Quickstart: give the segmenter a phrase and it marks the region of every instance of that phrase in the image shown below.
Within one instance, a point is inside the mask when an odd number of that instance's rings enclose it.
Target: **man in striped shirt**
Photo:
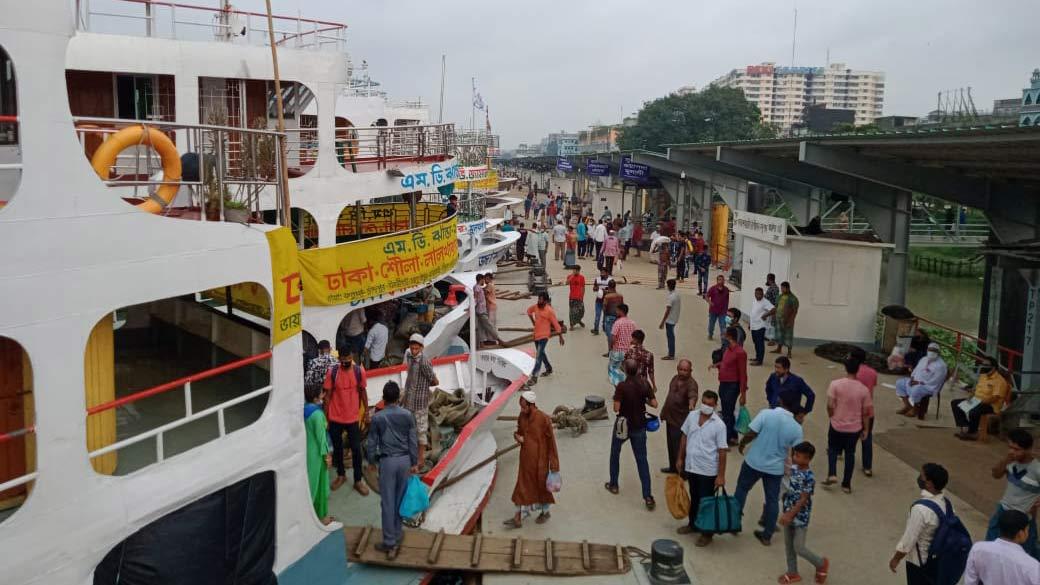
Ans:
[[[405,352],[404,361],[407,367],[407,374],[405,391],[402,401],[402,406],[413,414],[415,418],[418,437],[418,465],[421,469],[425,461],[425,455],[428,442],[428,408],[430,401],[430,387],[440,384],[430,362],[423,353],[424,343],[424,337],[417,333],[411,336],[409,340],[409,349]]]

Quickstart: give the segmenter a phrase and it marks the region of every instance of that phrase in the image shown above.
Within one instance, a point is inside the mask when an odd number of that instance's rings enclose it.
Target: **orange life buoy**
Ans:
[[[111,168],[115,163],[120,152],[132,146],[144,145],[152,147],[160,155],[163,169],[163,184],[156,190],[156,195],[163,203],[150,199],[137,205],[137,208],[150,213],[159,213],[174,200],[179,190],[182,170],[179,153],[170,138],[156,128],[139,125],[124,128],[107,138],[95,152],[91,160],[91,165],[102,180],[108,180]]]

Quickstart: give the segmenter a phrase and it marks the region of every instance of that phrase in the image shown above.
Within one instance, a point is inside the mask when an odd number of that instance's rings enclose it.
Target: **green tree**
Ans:
[[[775,137],[775,129],[761,123],[760,113],[756,105],[748,101],[741,90],[733,88],[709,87],[702,91],[685,95],[673,94],[645,103],[638,115],[636,125],[623,128],[619,142],[620,148],[624,150],[638,149],[661,150],[661,144],[739,140]]]

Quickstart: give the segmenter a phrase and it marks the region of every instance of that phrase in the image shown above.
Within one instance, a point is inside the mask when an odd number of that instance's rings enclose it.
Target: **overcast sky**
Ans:
[[[345,22],[350,26],[350,49],[357,63],[366,58],[374,75],[395,98],[420,96],[429,103],[436,122],[442,52],[448,56],[444,120],[469,125],[471,76],[490,109],[492,127],[506,148],[538,140],[550,131],[575,131],[597,122],[618,122],[622,113],[636,112],[642,103],[686,85],[701,87],[731,69],[767,61],[790,65],[794,0],[750,0],[706,2],[702,0],[598,0],[501,0],[434,2],[427,0],[273,0],[275,11]],[[842,62],[854,69],[880,70],[887,73],[884,114],[923,115],[935,107],[937,91],[972,86],[977,108],[990,110],[994,98],[1020,97],[1034,67],[1040,67],[1040,37],[1037,33],[1037,0],[968,1],[964,0],[798,0],[796,66],[824,66],[829,48],[831,62]],[[236,7],[262,7],[258,0],[239,0]]]

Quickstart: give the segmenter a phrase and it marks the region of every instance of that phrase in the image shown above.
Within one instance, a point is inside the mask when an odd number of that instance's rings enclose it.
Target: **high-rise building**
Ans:
[[[574,133],[569,133],[561,130],[559,133],[551,133],[543,139],[540,144],[543,154],[549,156],[571,156],[579,154],[578,141],[578,134]]]
[[[743,91],[747,99],[758,106],[764,123],[773,125],[786,134],[793,125],[804,122],[806,108],[813,105],[836,109],[846,109],[855,111],[855,125],[872,124],[882,113],[885,81],[883,72],[851,70],[841,63],[831,64],[826,67],[779,67],[772,63],[764,63],[734,70],[712,82],[714,86],[739,88]]]

